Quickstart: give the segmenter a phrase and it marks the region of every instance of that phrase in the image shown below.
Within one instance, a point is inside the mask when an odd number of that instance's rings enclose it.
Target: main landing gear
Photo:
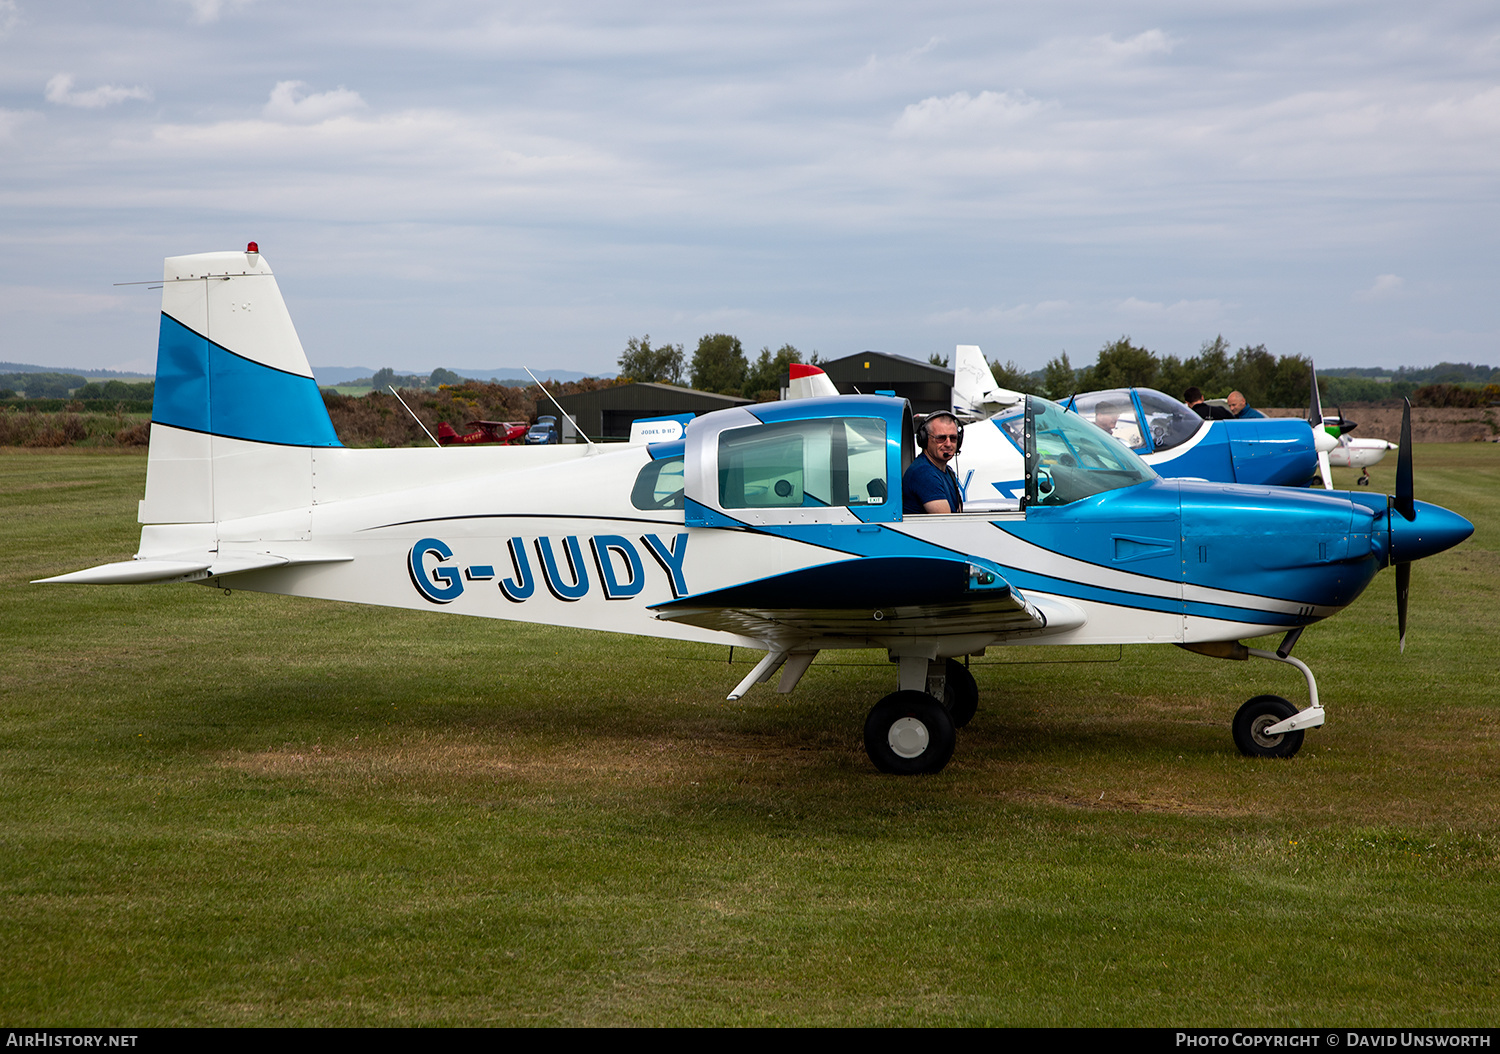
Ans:
[[[931,659],[921,656],[901,658],[901,690],[882,698],[870,712],[865,723],[864,740],[868,756],[880,771],[893,774],[919,774],[940,772],[952,756],[956,742],[956,729],[967,725],[978,709],[978,687],[970,671],[955,659]]]
[[[956,729],[967,725],[977,711],[979,694],[977,684],[968,669],[954,658],[936,658],[936,646],[918,644],[912,649],[918,653],[890,656],[900,664],[900,690],[882,699],[868,714],[864,731],[866,751],[879,771],[896,774],[936,773],[943,769],[955,750]],[[767,682],[780,670],[777,692],[790,693],[815,658],[817,650],[770,650],[728,695],[729,702],[738,699],[755,684]]]

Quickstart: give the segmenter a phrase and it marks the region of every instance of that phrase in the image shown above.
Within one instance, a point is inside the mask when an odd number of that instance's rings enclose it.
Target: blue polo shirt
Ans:
[[[904,474],[902,483],[903,501],[903,514],[920,514],[925,512],[924,504],[930,501],[947,500],[953,513],[961,511],[962,505],[959,487],[955,476],[950,468],[940,468],[927,459],[924,453],[918,455]]]

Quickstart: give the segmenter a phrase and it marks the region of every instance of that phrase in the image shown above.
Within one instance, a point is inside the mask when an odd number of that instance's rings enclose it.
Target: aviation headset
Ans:
[[[930,440],[928,425],[936,418],[945,417],[953,421],[958,430],[955,454],[961,453],[964,435],[964,427],[955,414],[946,410],[938,410],[926,416],[917,431],[917,440],[919,448],[924,451]]]

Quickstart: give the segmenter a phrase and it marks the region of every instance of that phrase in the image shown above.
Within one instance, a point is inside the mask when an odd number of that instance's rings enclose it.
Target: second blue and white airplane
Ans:
[[[135,557],[47,580],[76,583],[188,583],[744,646],[766,651],[730,699],[779,674],[778,691],[790,692],[822,649],[881,648],[898,669],[898,690],[876,702],[863,727],[871,761],[887,773],[938,772],[978,704],[978,688],[958,658],[1013,644],[1173,644],[1221,658],[1264,658],[1294,665],[1305,677],[1310,704],[1300,710],[1276,695],[1250,699],[1232,721],[1235,743],[1248,755],[1290,756],[1324,716],[1311,670],[1289,654],[1302,630],[1348,606],[1384,567],[1396,565],[1402,634],[1410,563],[1461,542],[1473,529],[1461,516],[1412,498],[1408,442],[1396,497],[1163,480],[1146,462],[1090,423],[1043,399],[1027,398],[987,430],[1014,449],[1022,469],[1012,506],[944,516],[902,514],[901,478],[915,454],[910,405],[884,396],[822,398],[730,408],[691,420],[681,441],[653,444],[357,450],[340,445],[269,265],[253,249],[167,259],[141,543]],[[1286,633],[1278,651],[1245,648],[1241,638]]]

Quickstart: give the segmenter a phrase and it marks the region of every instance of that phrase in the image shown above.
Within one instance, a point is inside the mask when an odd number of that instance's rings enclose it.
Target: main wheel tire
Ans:
[[[873,707],[866,720],[864,734],[866,749],[871,760],[880,771],[893,774],[939,773],[951,758],[956,742],[955,727],[947,709],[932,696],[912,689],[889,694]]]
[[[977,684],[970,671],[956,659],[951,658],[946,661],[944,703],[956,729],[965,727],[976,714],[979,700],[979,692]]]
[[[1268,736],[1264,734],[1264,730],[1296,714],[1298,709],[1282,697],[1271,695],[1261,695],[1248,700],[1238,711],[1233,722],[1233,736],[1237,747],[1243,755],[1254,757],[1291,757],[1299,751],[1304,739],[1304,732],[1300,730]]]

